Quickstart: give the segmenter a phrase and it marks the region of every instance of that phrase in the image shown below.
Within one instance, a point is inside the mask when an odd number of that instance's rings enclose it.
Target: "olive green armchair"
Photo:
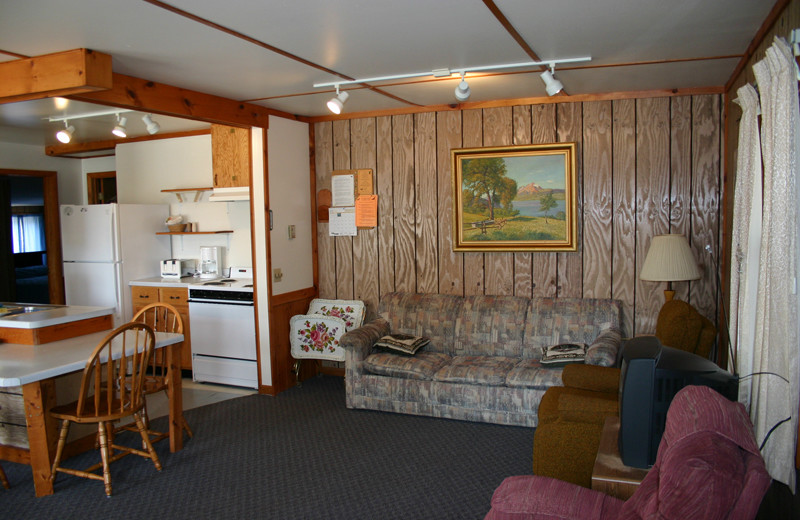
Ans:
[[[618,415],[619,368],[576,364],[565,366],[562,376],[563,386],[549,388],[542,397],[538,412],[539,422],[534,435],[533,452],[533,474],[555,478],[590,488],[592,471],[597,452],[605,418]],[[664,304],[658,315],[655,334],[662,344],[697,354],[708,358],[714,345],[716,330],[713,324],[689,304],[679,300],[673,300]]]

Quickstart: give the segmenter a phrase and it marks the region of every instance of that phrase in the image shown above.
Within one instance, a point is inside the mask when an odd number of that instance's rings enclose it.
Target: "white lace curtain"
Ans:
[[[759,95],[752,86],[746,85],[738,90],[738,101],[743,111],[740,127],[733,217],[730,310],[737,373],[741,376],[762,372],[772,373],[750,377],[740,382],[740,401],[747,406],[754,425],[757,442],[764,443],[762,453],[771,476],[795,490],[795,471],[794,466],[800,398],[800,316],[797,283],[800,237],[797,172],[800,155],[800,108],[798,104],[798,84],[793,53],[784,40],[777,38],[763,59],[753,66],[760,95],[761,136],[758,125]]]

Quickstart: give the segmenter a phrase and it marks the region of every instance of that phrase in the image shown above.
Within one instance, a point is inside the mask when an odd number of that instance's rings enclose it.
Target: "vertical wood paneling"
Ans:
[[[357,236],[353,238],[354,288],[354,298],[365,302],[367,309],[367,316],[372,317],[376,315],[379,298],[378,282],[379,278],[377,228],[359,230]],[[374,174],[377,169],[376,149],[376,123],[374,118],[355,119],[351,123],[351,165],[357,169],[371,168]]]
[[[583,296],[593,298],[611,298],[612,265],[611,244],[612,230],[612,131],[611,101],[585,103],[583,109],[584,160],[583,207],[583,275],[584,281]]]
[[[448,111],[437,113],[437,141],[438,181],[438,217],[439,233],[438,237],[439,277],[439,293],[445,294],[464,295],[464,288],[463,254],[454,252],[452,248],[453,242],[453,203],[451,161],[451,149],[461,148],[461,112]]]
[[[335,237],[336,273],[336,298],[341,299],[354,299],[353,247],[353,238],[348,236],[344,237]],[[333,170],[350,169],[350,120],[345,120],[333,121]]]
[[[464,291],[466,295],[484,294],[484,253],[464,253]],[[482,132],[483,127],[482,122],[482,110],[466,110],[462,112],[462,133],[463,145],[465,148],[482,146],[483,139]]]
[[[558,283],[558,258],[557,253],[533,253],[533,285],[532,292],[533,296],[544,297],[556,296]],[[552,143],[556,141],[556,104],[548,104],[544,105],[533,105],[532,112],[531,143],[536,144]]]
[[[438,264],[436,251],[437,247],[437,186],[436,133],[436,114],[431,112],[415,115],[414,136],[415,170],[416,236],[416,291],[423,293],[435,293],[438,289]]]
[[[583,198],[582,137],[582,105],[578,103],[563,103],[558,105],[557,112],[557,118],[558,138],[559,142],[576,142],[576,187],[578,204],[577,213],[577,235],[578,251],[571,253],[558,253],[558,297],[581,297],[583,290],[583,267],[582,263],[583,249],[583,235],[582,231],[583,209],[581,202]]]
[[[514,295],[525,297],[531,297],[533,289],[532,253],[514,253]],[[532,139],[531,116],[531,106],[513,106],[513,145],[520,145],[530,144]]]
[[[379,290],[380,296],[395,290],[394,260],[395,256],[394,237],[394,217],[392,147],[392,118],[387,116],[377,118],[376,123],[377,171],[375,172],[377,185],[379,218],[378,235]]]
[[[689,239],[691,231],[690,219],[691,187],[691,176],[692,98],[687,96],[671,98],[671,131],[670,190],[670,233],[682,234]],[[676,299],[688,301],[689,285],[686,281],[673,284]]]
[[[379,224],[376,230],[360,230],[356,239],[330,239],[326,223],[318,226],[320,296],[332,298],[352,296],[366,301],[372,314],[381,295],[394,290],[456,294],[507,294],[549,296],[613,297],[623,302],[623,325],[626,334],[652,333],[666,284],[640,281],[638,275],[653,235],[672,231],[686,234],[704,270],[704,279],[690,284],[679,282],[675,286],[680,298],[682,285],[689,301],[713,321],[716,307],[716,280],[704,247],[707,242],[720,251],[720,183],[721,131],[720,96],[701,96],[552,104],[368,118],[315,124],[315,160],[318,189],[329,187],[331,169],[373,167],[379,199]],[[449,151],[453,148],[571,141],[579,143],[580,253],[454,253],[452,249],[452,186]]]
[[[318,260],[319,268],[319,295],[323,298],[336,298],[336,273],[334,240],[329,235],[329,227],[327,222],[318,222],[317,231]],[[330,189],[331,185],[330,174],[333,169],[333,150],[332,123],[328,122],[315,123],[315,160],[316,182],[317,191],[324,189]]]
[[[485,294],[500,295],[512,295],[514,291],[514,253],[486,253],[484,257],[485,273]],[[513,140],[512,107],[507,107],[484,109],[484,146],[507,146],[512,144]]]
[[[414,193],[414,133],[413,129],[414,123],[412,115],[392,116],[393,124],[393,183],[394,219],[395,281],[396,291],[416,292],[416,280],[415,267],[416,263]]]
[[[690,241],[693,251],[703,267],[703,277],[690,285],[690,303],[706,316],[716,316],[716,277],[711,259],[704,249],[706,245],[710,245],[715,259],[719,257],[718,227],[719,223],[719,191],[720,181],[719,146],[720,133],[719,128],[720,108],[718,95],[695,96],[692,108],[692,166],[694,174],[692,180],[692,237]]]
[[[637,158],[636,173],[637,205],[636,270],[635,333],[654,333],[657,314],[664,302],[663,290],[666,286],[662,283],[639,280],[639,275],[653,236],[669,232],[669,152],[670,136],[669,125],[670,119],[668,98],[652,98],[637,100]]]
[[[612,182],[614,211],[613,218],[612,255],[612,297],[623,302],[623,329],[626,334],[633,336],[634,311],[636,276],[636,194],[636,113],[634,100],[622,100],[612,102],[613,120],[613,178]]]

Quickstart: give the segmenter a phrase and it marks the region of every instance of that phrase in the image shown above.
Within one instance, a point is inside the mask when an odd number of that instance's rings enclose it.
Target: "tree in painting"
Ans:
[[[545,221],[546,223],[549,216],[549,211],[557,206],[557,203],[554,197],[552,192],[548,192],[542,196],[539,202],[540,208],[545,214]]]
[[[462,167],[462,187],[465,204],[476,206],[485,205],[489,220],[495,219],[495,208],[497,204],[507,210],[512,210],[512,203],[517,193],[517,182],[506,176],[506,165],[503,158],[495,158],[484,158],[465,160]]]

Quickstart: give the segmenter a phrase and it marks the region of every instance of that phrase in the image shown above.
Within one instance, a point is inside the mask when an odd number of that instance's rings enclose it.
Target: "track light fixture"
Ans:
[[[343,105],[348,101],[349,96],[348,92],[344,91],[340,93],[339,85],[336,85],[336,96],[328,101],[327,104],[328,109],[333,113],[337,115],[341,113],[343,109]]]
[[[151,135],[156,134],[160,129],[160,125],[156,122],[152,120],[152,114],[147,114],[142,117],[143,122],[145,123],[147,132]]]
[[[548,96],[553,96],[559,92],[563,89],[563,84],[557,79],[553,76],[555,69],[555,64],[551,62],[550,66],[550,70],[547,70],[541,73],[540,76],[544,82]]]
[[[328,107],[335,115],[341,113],[342,106],[349,96],[347,92],[338,93],[340,86],[345,85],[371,83],[427,76],[433,76],[437,78],[448,78],[455,74],[461,75],[461,81],[455,91],[456,98],[460,101],[465,101],[469,96],[470,92],[469,87],[463,76],[468,72],[479,72],[506,69],[532,67],[545,65],[551,67],[550,71],[543,72],[541,76],[546,85],[549,96],[554,95],[563,89],[563,84],[552,76],[556,64],[590,61],[591,56],[570,58],[552,60],[491,65],[459,68],[453,70],[445,68],[431,71],[346,80],[339,80],[331,82],[313,84],[314,88],[336,86],[337,96],[326,103]]]
[[[75,130],[74,126],[69,125],[68,121],[64,119],[65,128],[57,132],[56,136],[59,141],[66,144],[70,142],[72,138],[73,134]]]
[[[455,97],[459,102],[463,102],[467,100],[470,96],[471,92],[468,84],[465,79],[465,73],[461,73],[461,82],[457,86],[455,90]]]
[[[121,119],[118,113],[117,116],[117,125],[113,128],[112,133],[114,135],[123,138],[127,137],[127,129],[126,131],[127,118],[123,116]]]

